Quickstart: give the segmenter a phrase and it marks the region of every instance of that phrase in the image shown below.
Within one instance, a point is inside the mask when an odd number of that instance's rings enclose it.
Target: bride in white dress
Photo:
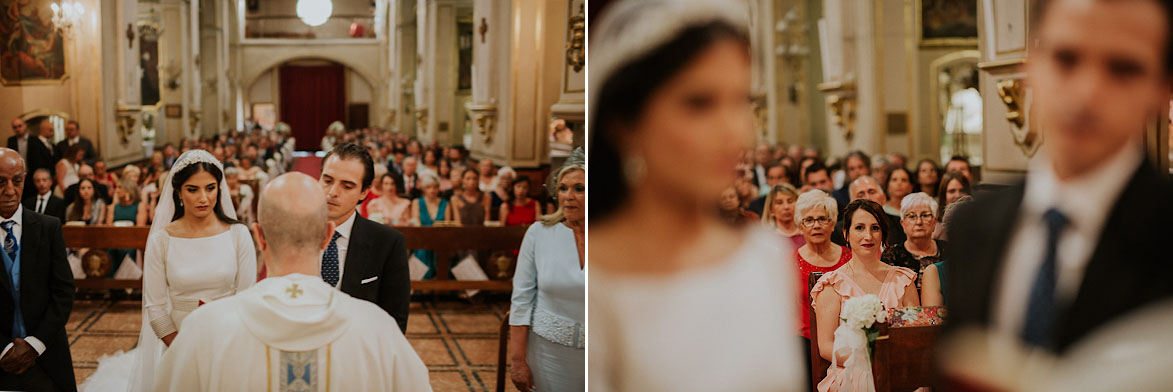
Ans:
[[[101,359],[97,370],[80,386],[83,391],[140,391],[151,389],[162,353],[178,333],[186,316],[203,303],[230,296],[253,285],[256,280],[255,250],[247,227],[239,223],[228,192],[221,163],[205,150],[192,150],[183,154],[175,163],[164,186],[151,228],[146,250],[143,283],[143,322],[138,345],[133,350]]]
[[[793,248],[771,231],[756,225],[736,229],[722,222],[716,212],[717,194],[734,182],[737,162],[754,138],[751,96],[751,60],[747,10],[736,2],[721,0],[630,0],[611,3],[591,29],[589,144],[590,168],[588,172],[589,268],[588,378],[590,391],[803,391],[803,349],[794,333],[798,323],[795,317]]]

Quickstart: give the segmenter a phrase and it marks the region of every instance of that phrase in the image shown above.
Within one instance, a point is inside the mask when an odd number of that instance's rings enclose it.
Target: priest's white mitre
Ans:
[[[320,277],[293,274],[279,277],[271,277],[236,295],[202,306],[188,316],[171,347],[165,351],[156,379],[155,391],[226,391],[230,390],[275,391],[430,391],[427,368],[396,325],[395,320],[375,304],[354,298],[324,283]]]

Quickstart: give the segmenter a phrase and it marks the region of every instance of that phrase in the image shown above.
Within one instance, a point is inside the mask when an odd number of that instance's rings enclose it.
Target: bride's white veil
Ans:
[[[150,236],[154,237],[170,223],[175,213],[175,204],[173,198],[172,176],[193,163],[210,163],[217,167],[222,174],[219,186],[219,203],[225,215],[233,219],[238,219],[224,175],[223,165],[212,155],[204,150],[189,150],[181,155],[174,163],[163,185],[150,229]],[[146,302],[144,297],[142,313],[142,320],[136,358],[129,381],[129,391],[153,391],[154,376],[157,372],[156,367],[161,358],[165,345],[155,334],[146,311]],[[152,276],[149,268],[144,268],[143,283],[146,288],[146,282],[151,279],[165,279],[165,277]]]

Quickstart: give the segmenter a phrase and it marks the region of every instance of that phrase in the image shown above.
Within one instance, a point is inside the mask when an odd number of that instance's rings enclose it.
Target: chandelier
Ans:
[[[59,30],[69,31],[80,18],[84,11],[82,4],[74,1],[65,1],[60,5],[53,3],[50,5],[53,15],[50,22]]]
[[[333,8],[331,0],[299,0],[296,7],[296,14],[304,23],[310,26],[319,26],[323,24],[329,19],[332,14]]]

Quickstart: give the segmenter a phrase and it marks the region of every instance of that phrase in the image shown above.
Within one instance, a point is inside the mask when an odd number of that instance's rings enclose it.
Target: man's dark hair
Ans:
[[[74,125],[75,127],[80,129],[80,125],[78,121],[75,120],[71,120],[67,122],[66,125]]]
[[[1155,3],[1163,9],[1162,13],[1164,17],[1166,30],[1166,41],[1163,59],[1166,74],[1173,74],[1173,2],[1166,0],[1149,0]],[[1039,26],[1046,12],[1055,0],[1037,0],[1031,12],[1031,26]]]
[[[828,169],[821,161],[815,160],[812,164],[807,167],[805,171],[802,172],[802,178],[804,185],[809,175],[812,173],[820,171],[825,171],[829,175]]]
[[[861,159],[870,171],[871,163],[870,157],[867,154],[860,150],[856,150],[848,153],[843,161],[843,167],[846,168],[849,161],[853,158],[857,158]]]
[[[364,173],[361,186],[362,191],[369,189],[374,179],[374,164],[373,159],[365,148],[355,143],[344,143],[336,146],[326,154],[322,161],[322,168],[325,164],[332,156],[337,156],[339,160],[359,160],[364,166]]]
[[[949,162],[958,161],[963,162],[968,166],[966,167],[970,166],[969,160],[965,157],[961,155],[954,155],[950,158]]]

